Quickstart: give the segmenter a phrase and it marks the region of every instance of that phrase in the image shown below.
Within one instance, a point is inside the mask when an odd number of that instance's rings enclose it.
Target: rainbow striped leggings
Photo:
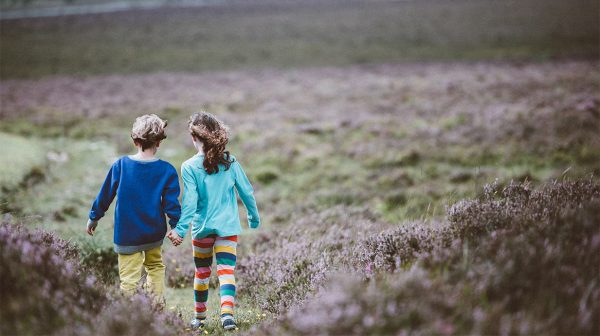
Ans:
[[[217,266],[217,271],[220,289],[221,319],[228,318],[233,318],[236,287],[235,282],[234,272],[236,261],[236,256],[237,236],[220,237],[215,235],[211,235],[204,238],[192,240],[195,266],[194,290],[195,302],[195,310],[196,318],[201,319],[205,319],[207,306],[209,282],[213,257],[213,251],[216,256]]]

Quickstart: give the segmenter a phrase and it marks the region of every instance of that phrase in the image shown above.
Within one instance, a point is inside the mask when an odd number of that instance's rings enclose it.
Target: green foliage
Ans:
[[[274,170],[270,169],[266,169],[264,170],[259,172],[255,174],[255,177],[258,182],[262,184],[266,185],[270,184],[279,178],[279,173]]]

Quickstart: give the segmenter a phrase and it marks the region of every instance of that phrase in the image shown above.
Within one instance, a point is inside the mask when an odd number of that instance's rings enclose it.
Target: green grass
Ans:
[[[74,16],[40,19],[4,20],[0,22],[2,45],[0,49],[0,78],[38,77],[57,74],[133,73],[159,71],[179,71],[196,72],[209,70],[266,67],[293,67],[358,64],[402,61],[508,59],[528,59],[541,60],[557,57],[599,57],[598,42],[599,35],[598,2],[593,0],[576,0],[567,2],[558,0],[478,1],[462,0],[449,2],[432,0],[402,2],[331,2],[266,5],[258,3],[187,9],[162,9],[101,15]]]
[[[193,288],[168,288],[165,293],[165,297],[167,302],[167,309],[178,312],[185,323],[189,323],[194,316],[194,299]],[[240,331],[244,331],[266,319],[272,317],[270,313],[259,309],[249,302],[245,302],[243,296],[238,296],[236,299],[236,307],[235,314],[238,327]],[[209,296],[207,312],[207,323],[204,329],[207,334],[216,335],[232,334],[229,332],[225,332],[220,323],[219,311],[220,305],[218,289],[211,288],[209,291]]]
[[[61,236],[79,243],[88,239],[85,228],[88,216],[87,212],[112,162],[112,158],[117,157],[113,146],[103,141],[80,141],[64,138],[44,139],[44,144],[48,151],[53,153],[62,159],[55,161],[49,161],[44,170],[44,180],[27,188],[22,188],[11,194],[11,202],[20,208],[15,214],[31,224],[57,233]],[[106,248],[112,246],[112,207],[102,222],[93,240],[92,248]]]
[[[0,157],[0,196],[7,190],[13,189],[19,186],[29,174],[43,174],[46,162],[46,152],[43,142],[38,140],[0,132],[0,141],[3,147]]]

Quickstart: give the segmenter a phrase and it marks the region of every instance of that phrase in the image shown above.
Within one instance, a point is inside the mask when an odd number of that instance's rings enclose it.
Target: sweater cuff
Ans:
[[[182,228],[178,226],[172,229],[182,238],[184,238],[187,232],[183,230],[182,229]]]
[[[248,221],[249,227],[253,229],[255,229],[259,227],[260,225],[260,220],[251,220],[249,217]]]
[[[87,226],[87,228],[91,229],[95,229],[96,228],[98,224],[98,220],[96,220],[88,219]]]

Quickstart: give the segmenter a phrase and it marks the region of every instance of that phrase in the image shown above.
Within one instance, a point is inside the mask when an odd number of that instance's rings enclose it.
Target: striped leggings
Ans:
[[[235,282],[234,272],[236,261],[236,256],[237,236],[219,237],[214,234],[204,238],[192,240],[195,266],[194,290],[195,304],[195,312],[196,318],[203,320],[206,318],[206,311],[207,307],[209,282],[213,257],[213,251],[216,256],[217,266],[217,271],[220,289],[221,319],[233,318],[236,287]]]

